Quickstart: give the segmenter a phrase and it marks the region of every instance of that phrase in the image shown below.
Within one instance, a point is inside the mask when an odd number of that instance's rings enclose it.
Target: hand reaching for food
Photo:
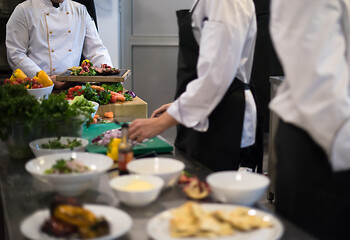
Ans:
[[[165,104],[160,107],[153,112],[151,116],[151,118],[155,118],[160,116],[161,115],[170,107],[171,103],[167,103],[169,104]]]

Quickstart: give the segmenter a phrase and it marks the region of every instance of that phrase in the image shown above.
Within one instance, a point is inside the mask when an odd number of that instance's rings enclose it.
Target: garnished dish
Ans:
[[[277,240],[282,236],[284,228],[281,222],[271,214],[254,208],[248,208],[243,206],[211,203],[205,204],[200,204],[190,201],[178,207],[170,209],[162,212],[155,216],[148,222],[147,231],[150,237],[155,240],[190,240],[188,239],[201,240],[217,239],[224,240],[249,240],[253,239],[262,240]]]
[[[17,85],[22,85],[27,89],[34,89],[48,87],[53,85],[53,81],[50,78],[47,73],[42,70],[36,73],[36,76],[32,79],[26,76],[24,72],[20,69],[16,69],[12,74],[10,78],[9,79],[5,79],[4,84]]]
[[[67,174],[78,173],[82,173],[86,172],[91,171],[89,167],[85,166],[83,163],[78,160],[74,158],[70,158],[69,160],[61,159],[57,160],[55,164],[50,168],[45,170],[44,174]]]
[[[183,189],[185,193],[187,196],[188,197],[192,199],[198,200],[206,198],[210,193],[210,189],[209,185],[205,182],[204,181],[200,181],[197,177],[192,177],[190,180]]]
[[[172,216],[170,222],[170,228],[171,236],[176,238],[183,237],[217,237],[231,235],[238,231],[251,231],[255,229],[268,228],[272,226],[270,221],[250,213],[249,208],[239,207],[231,211],[215,210],[217,211],[204,211],[202,207],[198,204],[193,202],[188,202],[181,206],[171,211]]]
[[[72,150],[77,147],[82,146],[82,142],[76,138],[72,140],[68,139],[67,138],[67,143],[62,143],[61,141],[61,137],[57,137],[57,139],[47,141],[49,142],[47,143],[45,143],[40,146],[41,148],[48,149],[63,149],[68,148]]]
[[[56,237],[63,237],[76,238],[87,239],[96,238],[107,235],[110,231],[110,227],[108,221],[103,217],[97,216],[92,212],[81,205],[75,198],[69,197],[57,196],[53,201],[50,206],[50,217],[44,221],[41,227],[41,231],[49,235]]]
[[[106,65],[108,64],[101,64],[101,67],[92,66],[94,65],[87,59],[83,60],[83,61],[79,67],[73,67],[68,69],[71,70],[71,74],[77,76],[85,76],[104,75],[114,75],[119,73],[121,71],[120,70],[116,68],[111,68],[113,67]]]

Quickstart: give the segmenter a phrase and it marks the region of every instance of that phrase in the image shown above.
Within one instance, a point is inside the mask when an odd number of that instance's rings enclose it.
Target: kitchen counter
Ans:
[[[0,239],[11,240],[18,240],[25,239],[22,235],[19,229],[20,223],[25,217],[38,210],[46,208],[55,195],[48,186],[32,177],[24,168],[26,160],[19,160],[9,159],[5,143],[0,141],[0,179],[1,199],[2,205],[0,211],[3,210],[3,216],[0,216],[0,224],[3,217],[5,223],[0,230]],[[118,200],[108,185],[109,179],[117,173],[113,172],[102,176],[99,182],[93,190],[91,190],[76,198],[84,203],[93,203],[107,205],[116,207],[128,213],[133,218],[133,225],[129,233],[121,237],[120,240],[148,240],[146,229],[148,220],[158,213],[170,208],[176,207],[186,202],[187,200],[180,186],[176,185],[163,191],[158,199],[150,205],[142,208],[133,208],[124,206],[119,204]],[[198,163],[186,160],[178,151],[174,153],[162,154],[158,156],[170,157],[178,159],[185,163],[187,171],[196,175],[203,180],[212,171]],[[313,238],[287,221],[282,220],[284,227],[284,233],[281,239],[286,240],[299,239],[308,240]],[[259,202],[254,207],[271,212],[268,208]],[[209,197],[205,202],[214,202]],[[4,239],[1,235],[2,230],[4,233]]]

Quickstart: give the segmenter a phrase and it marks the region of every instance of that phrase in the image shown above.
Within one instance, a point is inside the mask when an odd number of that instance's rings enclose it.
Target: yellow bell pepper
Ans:
[[[18,79],[24,80],[26,77],[27,79],[27,77],[21,69],[16,69],[12,74],[10,78],[11,83],[12,82],[17,80]]]
[[[43,87],[47,87],[53,85],[53,82],[45,71],[41,70],[42,71],[37,72],[35,77],[33,79],[37,81],[38,83],[42,84]]]
[[[121,141],[121,139],[119,138],[112,138],[109,143],[107,149],[107,156],[108,156],[114,160],[114,161],[118,161],[118,156],[119,148],[118,148]]]

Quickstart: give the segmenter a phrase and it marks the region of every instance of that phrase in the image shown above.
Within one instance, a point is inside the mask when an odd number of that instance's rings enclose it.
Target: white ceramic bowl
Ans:
[[[184,163],[180,161],[175,159],[158,157],[153,158],[145,158],[137,159],[128,163],[127,168],[130,173],[141,174],[154,175],[160,177],[164,180],[165,185],[164,186],[165,188],[174,185],[185,167]]]
[[[63,195],[70,196],[74,196],[78,195],[82,193],[91,187],[96,180],[112,166],[113,160],[107,156],[103,154],[99,154],[83,152],[71,152],[69,153],[59,153],[48,155],[41,156],[37,158],[30,160],[25,166],[26,170],[33,176],[42,181],[52,185],[53,189]],[[86,172],[82,173],[64,174],[44,174],[45,170],[49,169],[55,164],[57,160],[62,159],[68,160],[75,154],[76,158],[85,165],[89,167],[91,171]]]
[[[41,88],[31,89],[27,89],[27,90],[30,94],[34,96],[38,99],[41,99],[48,98],[48,97],[51,93],[53,89],[54,85],[50,85],[52,86]]]
[[[266,190],[270,182],[269,178],[265,176],[260,174],[242,171],[243,172],[233,171],[223,171],[219,172],[213,173],[207,176],[206,180],[210,187],[212,196],[217,200],[224,203],[230,203],[242,205],[250,206],[260,199]]]
[[[85,139],[76,137],[61,137],[59,141],[63,144],[67,144],[68,140],[72,141],[76,139],[81,142],[82,146],[76,147],[72,149],[68,148],[60,149],[47,149],[40,147],[44,144],[49,143],[49,141],[52,141],[57,140],[57,137],[52,137],[48,138],[43,138],[32,141],[29,144],[30,147],[36,158],[37,157],[45,155],[58,153],[73,152],[84,152],[86,147],[89,143],[89,141]]]
[[[155,200],[159,195],[164,185],[164,181],[160,177],[149,175],[143,175],[131,174],[127,175],[121,176],[111,179],[109,183],[111,187],[115,192],[119,200],[126,205],[134,207],[140,207],[145,206],[149,204]],[[153,188],[146,190],[126,190],[125,188],[134,181],[139,181],[146,182],[152,185]]]

